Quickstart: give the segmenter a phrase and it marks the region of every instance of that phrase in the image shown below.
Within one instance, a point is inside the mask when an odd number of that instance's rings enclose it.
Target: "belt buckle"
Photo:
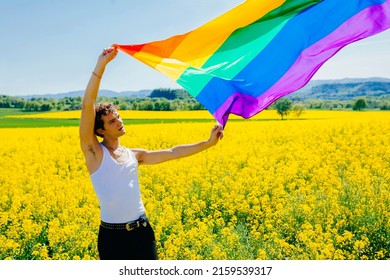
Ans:
[[[137,221],[133,223],[127,223],[126,226],[125,225],[127,231],[131,231],[136,228],[139,227],[139,223],[140,225],[139,221]]]

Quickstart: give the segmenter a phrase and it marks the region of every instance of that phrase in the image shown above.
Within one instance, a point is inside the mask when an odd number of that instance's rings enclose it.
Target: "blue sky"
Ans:
[[[0,94],[15,95],[59,93],[84,89],[96,62],[98,56],[103,48],[114,43],[127,44],[135,44],[158,40],[189,31],[197,27],[241,3],[241,0],[145,0],[139,1],[125,0],[20,0],[0,1]],[[315,75],[314,79],[329,79],[377,77],[390,78],[390,30],[348,46],[329,61]],[[108,66],[100,88],[118,91],[150,89],[161,87],[180,87],[163,75],[139,62],[127,55],[120,53]]]

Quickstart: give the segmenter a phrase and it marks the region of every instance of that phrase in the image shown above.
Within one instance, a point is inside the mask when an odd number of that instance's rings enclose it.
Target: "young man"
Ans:
[[[101,222],[98,239],[98,248],[100,259],[157,259],[154,233],[146,217],[139,186],[137,168],[141,164],[156,164],[175,159],[193,155],[216,145],[223,136],[223,127],[216,124],[212,129],[209,139],[198,143],[177,146],[170,149],[155,151],[151,151],[143,149],[129,149],[120,145],[119,138],[126,133],[122,120],[116,108],[111,104],[101,104],[95,106],[101,79],[107,64],[117,56],[117,48],[108,48],[103,51],[99,58],[86,88],[80,122],[80,143],[95,191],[99,200]],[[98,142],[97,135],[103,138],[102,142]]]

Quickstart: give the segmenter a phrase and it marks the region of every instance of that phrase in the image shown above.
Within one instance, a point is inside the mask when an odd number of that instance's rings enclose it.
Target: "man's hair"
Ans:
[[[104,136],[100,134],[96,131],[99,129],[103,129],[104,131],[104,122],[102,118],[103,114],[105,116],[109,114],[117,111],[117,107],[115,106],[111,103],[98,103],[95,109],[96,114],[95,117],[94,131],[97,136],[102,137]]]

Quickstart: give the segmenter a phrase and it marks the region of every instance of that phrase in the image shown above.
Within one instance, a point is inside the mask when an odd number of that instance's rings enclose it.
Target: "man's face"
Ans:
[[[104,130],[102,134],[105,136],[119,137],[125,134],[126,132],[123,123],[122,119],[120,117],[119,113],[116,111],[113,112],[101,117],[104,122]]]

